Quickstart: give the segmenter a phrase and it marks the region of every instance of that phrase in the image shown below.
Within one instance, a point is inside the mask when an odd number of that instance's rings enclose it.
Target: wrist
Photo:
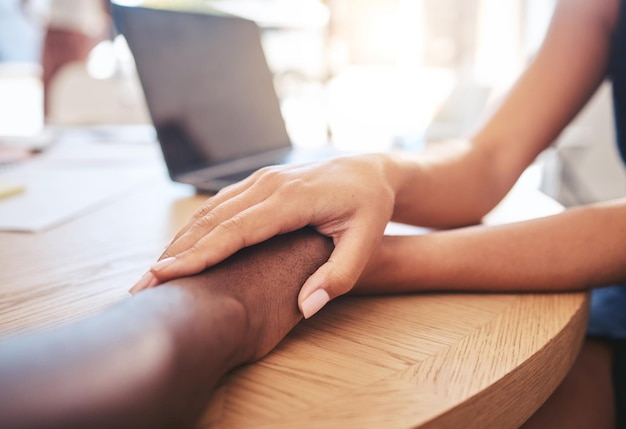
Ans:
[[[410,178],[408,163],[406,156],[400,153],[381,153],[379,154],[374,154],[375,160],[386,182],[392,190],[395,196],[397,196],[401,189],[405,187]],[[414,162],[410,164],[414,166]]]
[[[219,368],[221,373],[225,373],[238,366],[250,361],[250,356],[241,341],[247,330],[247,317],[244,306],[235,298],[222,291],[220,286],[207,272],[196,276],[176,279],[165,285],[160,286],[153,290],[167,289],[168,303],[167,313],[163,319],[163,328],[172,339],[176,350],[174,357],[177,364],[189,367],[197,365],[203,366],[209,359],[212,366]],[[214,353],[218,349],[221,353]],[[217,336],[216,333],[225,333]]]
[[[394,279],[395,273],[399,259],[405,259],[407,255],[401,256],[393,249],[398,247],[393,243],[398,237],[384,236],[374,252],[371,256],[366,266],[353,290],[356,294],[365,294],[391,292]]]
[[[417,292],[431,288],[432,284],[429,278],[432,274],[432,269],[437,266],[437,260],[430,257],[435,245],[432,241],[434,234],[424,234],[409,236],[384,236],[376,250],[372,255],[355,288],[355,293],[367,294],[380,293],[394,293]]]

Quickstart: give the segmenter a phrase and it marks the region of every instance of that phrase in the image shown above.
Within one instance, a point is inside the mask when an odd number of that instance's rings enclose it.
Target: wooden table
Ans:
[[[304,321],[264,360],[234,372],[219,385],[200,427],[239,428],[401,428],[518,427],[548,398],[570,368],[585,333],[589,295],[581,293],[559,294],[423,294],[383,297],[351,297],[335,300],[309,321]],[[40,233],[0,233],[0,333],[5,335],[63,323],[93,313],[129,297],[127,290],[156,258],[165,244],[205,197],[195,195],[190,188],[170,183],[161,173],[143,185],[71,221]]]

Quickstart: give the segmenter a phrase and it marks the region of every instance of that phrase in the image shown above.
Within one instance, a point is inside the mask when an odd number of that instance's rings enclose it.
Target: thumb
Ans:
[[[298,305],[302,314],[307,319],[314,315],[331,300],[350,291],[358,279],[379,239],[363,239],[364,235],[353,230],[349,233],[345,233],[337,242],[334,249],[327,262],[318,268],[307,280],[300,291],[298,299]]]

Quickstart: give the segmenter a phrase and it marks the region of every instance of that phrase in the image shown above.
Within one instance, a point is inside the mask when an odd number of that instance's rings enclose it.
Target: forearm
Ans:
[[[436,228],[447,228],[475,224],[500,201],[516,180],[520,172],[511,170],[505,175],[498,175],[493,168],[495,154],[487,147],[479,147],[475,142],[465,141],[457,141],[446,143],[440,143],[435,147],[422,153],[414,154],[388,154],[389,168],[395,175],[395,203],[392,221]]]
[[[175,425],[186,427],[204,402],[218,378],[235,363],[235,344],[218,343],[216,338],[202,336],[201,327],[227,321],[237,324],[237,304],[233,301],[216,308],[207,307],[199,291],[183,287],[165,286],[127,301],[100,315],[71,325],[4,341],[0,347],[0,421],[12,428],[73,427],[171,427]],[[210,349],[220,350],[219,354],[210,354]]]
[[[622,201],[573,209],[558,215],[524,222],[493,227],[478,226],[409,237],[385,237],[354,290],[361,293],[389,293],[423,291],[554,291],[587,289],[626,280],[626,254],[623,250],[626,242],[626,202]]]
[[[3,341],[0,346],[0,420],[3,426],[14,428],[183,428],[191,425],[205,406],[215,384],[222,376],[236,366],[256,360],[271,350],[301,318],[296,302],[300,288],[308,276],[327,259],[332,247],[331,241],[309,230],[300,230],[243,250],[219,265],[195,276],[173,280],[167,284],[140,293],[105,312],[74,324]]]
[[[396,191],[394,220],[431,227],[452,227],[476,223],[499,202],[529,164],[554,140],[590,97],[605,77],[611,37],[619,2],[615,0],[569,0],[560,2],[555,11],[553,20],[542,47],[529,67],[521,76],[489,119],[469,140],[468,144],[443,153],[418,155],[413,159],[391,158],[389,169]]]

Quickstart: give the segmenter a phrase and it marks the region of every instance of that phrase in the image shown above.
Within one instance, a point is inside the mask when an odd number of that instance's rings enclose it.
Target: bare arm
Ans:
[[[508,190],[528,163],[555,138],[568,121],[576,114],[605,76],[610,38],[619,3],[613,0],[590,1],[566,0],[560,2],[544,44],[535,61],[523,75],[499,109],[474,138],[472,144],[453,153],[449,161],[438,159],[413,170],[415,185],[398,194],[396,218],[437,226],[447,226],[478,221]],[[626,280],[626,259],[622,250],[626,237],[626,200],[576,209],[544,219],[497,227],[476,227],[418,237],[385,238],[362,275],[357,289],[364,292],[422,290],[552,291],[595,287]]]
[[[272,168],[264,170],[210,198],[174,239],[137,288],[152,287],[168,279],[195,273],[218,262],[242,247],[262,241],[276,234],[309,225],[333,239],[336,247],[327,263],[321,266],[303,285],[297,301],[305,317],[310,317],[326,301],[349,291],[359,279],[379,246],[385,226],[390,219],[429,227],[455,227],[478,223],[484,215],[498,203],[533,159],[549,145],[592,94],[606,74],[611,34],[616,22],[619,0],[560,0],[544,44],[536,58],[489,121],[469,142],[443,154],[419,154],[414,157],[392,154],[383,154],[346,158],[309,166]],[[532,247],[520,251],[533,252]]]
[[[576,208],[560,214],[534,220],[493,227],[476,226],[411,237],[385,237],[354,290],[361,293],[424,291],[548,291],[579,290],[626,281],[626,199]]]
[[[533,62],[516,83],[502,104],[468,144],[441,156],[396,161],[401,168],[394,169],[402,175],[401,184],[396,194],[394,220],[426,226],[447,227],[478,223],[482,217],[500,201],[526,167],[551,143],[591,96],[606,75],[611,33],[616,21],[619,3],[615,0],[561,0],[556,8],[552,23],[540,50]]]
[[[301,318],[296,305],[296,297],[302,283],[328,256],[331,250],[330,242],[308,229],[277,238],[239,253],[213,269],[196,276],[176,280],[155,289],[140,293],[105,312],[74,324],[29,335],[6,339],[0,342],[0,419],[4,428],[189,428],[202,412],[217,381],[236,366],[256,360],[269,352]]]

